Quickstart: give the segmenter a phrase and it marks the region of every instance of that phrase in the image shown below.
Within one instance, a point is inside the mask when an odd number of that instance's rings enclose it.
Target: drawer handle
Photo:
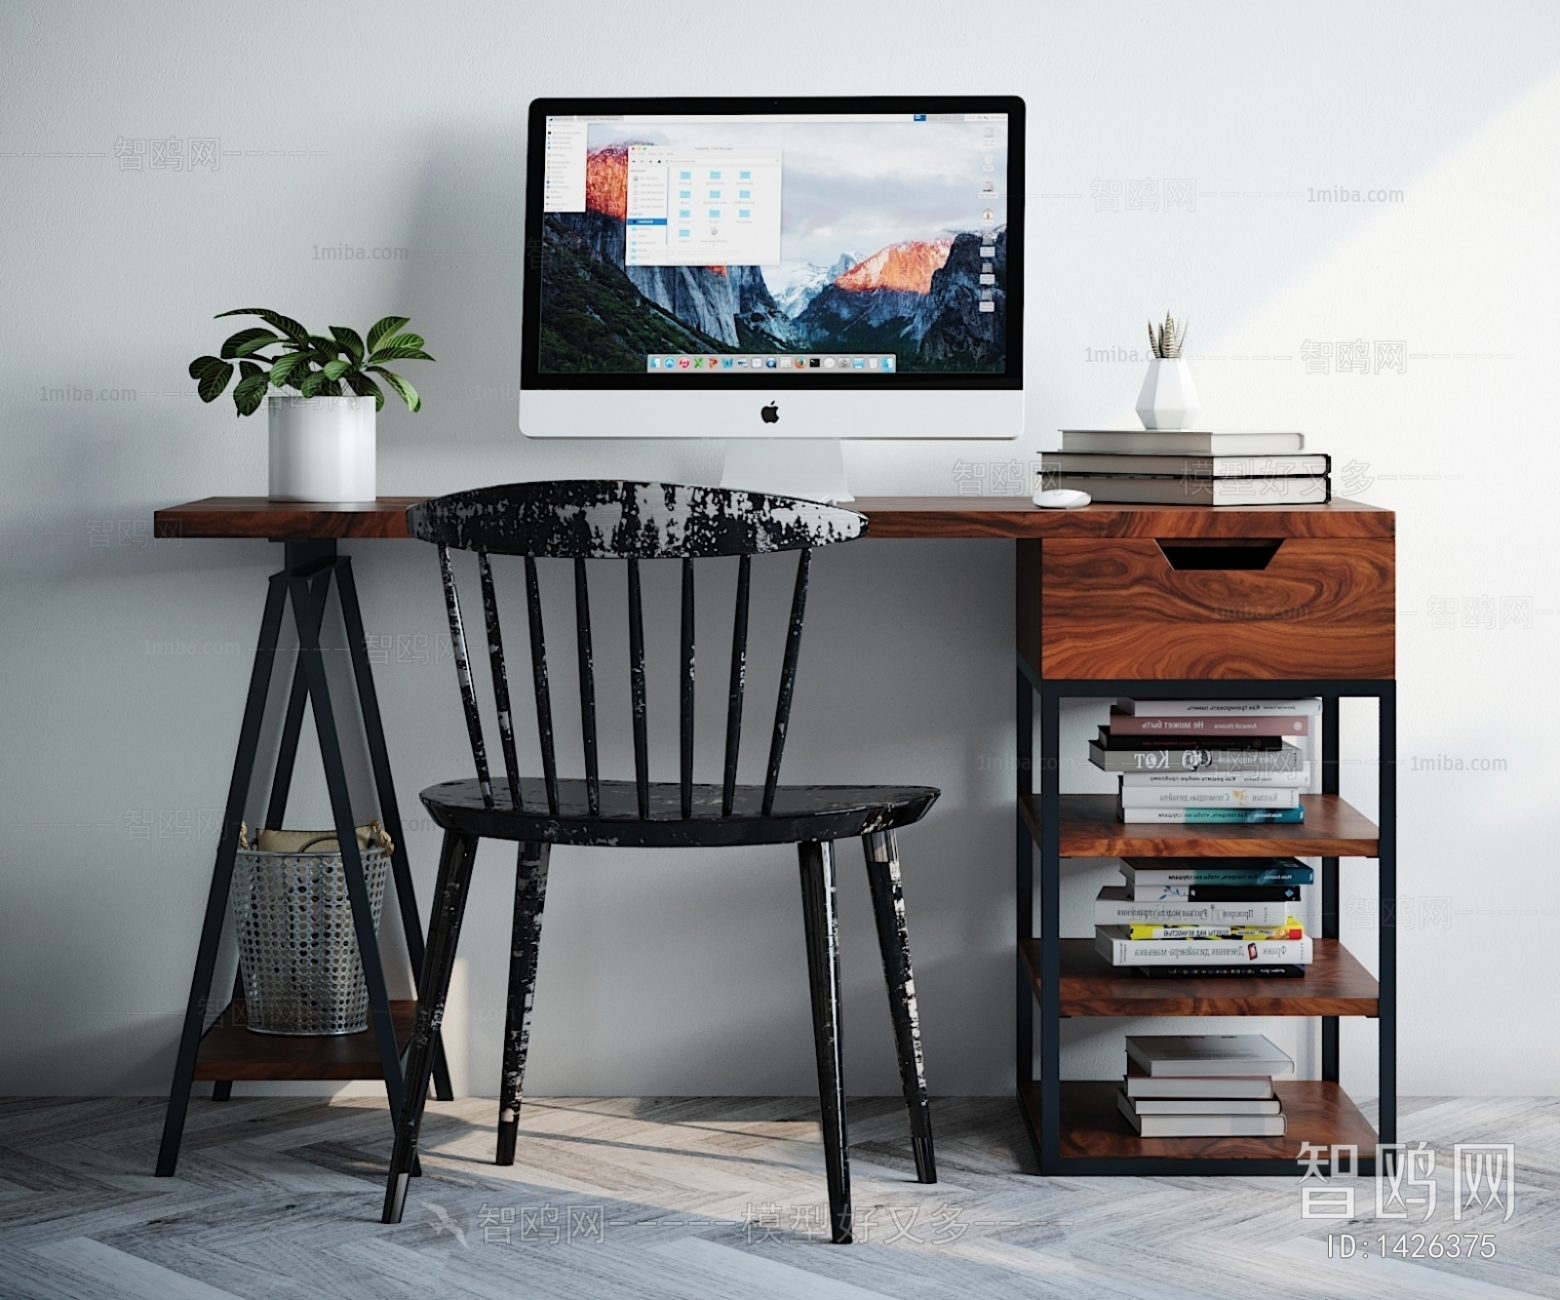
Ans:
[[[1179,570],[1264,570],[1282,545],[1283,539],[1155,539],[1171,568]]]

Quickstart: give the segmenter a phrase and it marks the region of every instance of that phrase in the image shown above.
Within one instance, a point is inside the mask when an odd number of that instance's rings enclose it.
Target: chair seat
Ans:
[[[507,786],[495,781],[492,807],[486,806],[475,778],[446,782],[422,790],[420,798],[440,828],[465,835],[557,844],[635,847],[704,847],[835,841],[916,823],[941,793],[937,788],[913,786],[778,786],[771,815],[761,814],[763,790],[761,786],[736,786],[732,815],[721,816],[722,788],[709,783],[692,786],[692,817],[681,815],[681,787],[676,783],[649,784],[650,819],[641,820],[634,781],[600,781],[600,814],[590,814],[585,779],[559,779],[559,817],[549,816],[544,782],[538,777],[520,780],[521,807],[515,809]]]

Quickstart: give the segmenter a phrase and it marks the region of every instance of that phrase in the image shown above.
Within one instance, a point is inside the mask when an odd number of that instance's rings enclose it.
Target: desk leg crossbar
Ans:
[[[335,540],[287,542],[284,568],[270,580],[171,1090],[156,1174],[165,1178],[175,1172],[199,1047],[204,1029],[240,833],[254,773],[286,604],[291,599],[299,646],[265,822],[278,828],[285,812],[306,705],[311,703],[369,996],[370,1017],[393,1122],[402,1105],[402,1068],[360,855],[333,706],[319,636],[332,577],[336,580],[381,820],[393,842],[392,872],[409,958],[419,988],[422,980],[424,944],[355,585],[348,557],[338,556]],[[441,1045],[435,1045],[435,1094],[445,1101],[453,1096]],[[214,1095],[222,1100],[230,1094],[231,1081],[217,1081]]]

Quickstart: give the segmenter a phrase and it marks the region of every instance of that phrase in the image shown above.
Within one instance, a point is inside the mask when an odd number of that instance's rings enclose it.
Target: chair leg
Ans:
[[[903,1092],[908,1110],[918,1180],[923,1183],[937,1182],[930,1115],[918,1014],[895,833],[892,829],[863,835],[863,844],[893,1024]]]
[[[496,1165],[512,1166],[514,1162],[536,980],[540,934],[551,846],[544,842],[523,842],[518,851],[502,1073],[500,1086]]]
[[[382,1219],[387,1225],[401,1222],[409,1181],[416,1159],[418,1138],[434,1060],[434,1049],[443,1015],[478,841],[446,831],[439,866],[439,885],[434,894],[416,1019],[407,1054],[402,1102],[398,1118]]]
[[[832,1238],[836,1245],[852,1241],[852,1224],[842,1043],[842,1002],[839,965],[838,925],[833,844],[828,842],[802,842],[798,847],[809,977],[818,1071]]]

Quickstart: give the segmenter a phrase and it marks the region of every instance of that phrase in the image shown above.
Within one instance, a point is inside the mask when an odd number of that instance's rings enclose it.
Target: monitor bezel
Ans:
[[[1022,97],[1001,95],[929,96],[594,98],[538,98],[530,104],[527,141],[521,377],[521,390],[616,391],[715,391],[790,388],[806,391],[860,389],[883,391],[936,390],[1023,390],[1025,105]],[[826,372],[722,374],[713,385],[705,374],[543,372],[539,369],[543,177],[546,121],[549,116],[744,114],[923,113],[1005,113],[1008,125],[1007,226],[1006,368],[1003,374],[899,373],[891,378],[878,374]]]

